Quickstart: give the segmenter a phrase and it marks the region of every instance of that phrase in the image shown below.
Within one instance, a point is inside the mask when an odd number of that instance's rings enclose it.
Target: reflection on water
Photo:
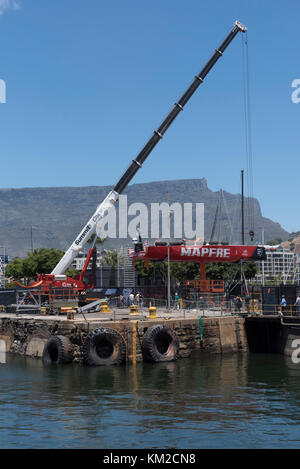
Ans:
[[[0,339],[0,365],[2,362],[2,364],[6,362],[6,344],[4,340]]]
[[[289,358],[278,355],[246,354],[217,356],[196,354],[191,358],[175,362],[121,367],[100,367],[90,368],[74,364],[62,366],[43,366],[40,360],[6,355],[6,364],[0,364],[0,448],[257,448],[299,448],[300,440],[299,426],[300,422],[300,365],[293,364]]]

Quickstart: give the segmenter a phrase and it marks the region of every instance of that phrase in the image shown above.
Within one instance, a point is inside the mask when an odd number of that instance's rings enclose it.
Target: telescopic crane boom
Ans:
[[[117,201],[120,195],[124,190],[142,165],[151,152],[163,136],[171,124],[184,107],[209,72],[218,60],[239,31],[244,32],[248,29],[238,21],[235,21],[233,28],[219,47],[215,51],[209,60],[198,75],[196,75],[192,83],[181,97],[175,104],[170,112],[137,156],[132,162],[120,179],[104,200],[98,207],[83,229],[79,234],[51,273],[51,275],[62,275],[66,270],[91,236],[96,231],[98,236],[102,236],[97,231],[97,224],[104,215]]]

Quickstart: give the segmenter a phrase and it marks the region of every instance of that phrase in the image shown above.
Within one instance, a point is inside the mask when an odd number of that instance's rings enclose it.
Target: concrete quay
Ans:
[[[277,353],[291,356],[294,350],[294,339],[300,339],[300,317],[285,317],[278,315],[232,315],[224,314],[220,311],[171,310],[167,311],[160,310],[154,318],[150,318],[147,310],[140,311],[136,314],[131,314],[129,309],[120,309],[105,313],[97,312],[81,314],[77,313],[73,319],[67,319],[66,315],[41,315],[37,313],[32,314],[23,312],[17,315],[13,313],[0,313],[0,347],[7,352],[39,358],[43,356],[45,345],[50,338],[64,336],[73,349],[72,361],[83,363],[82,347],[89,335],[100,330],[109,331],[113,330],[122,340],[126,349],[124,361],[130,364],[143,360],[143,342],[148,330],[156,326],[171,330],[178,342],[178,353],[176,358],[187,358],[196,350],[206,353],[218,354],[254,352],[263,353]],[[162,346],[158,341],[158,348]]]
[[[116,330],[124,339],[126,346],[126,362],[131,363],[144,360],[141,347],[144,335],[149,327],[158,324],[171,328],[178,338],[179,342],[178,358],[188,358],[194,350],[199,350],[210,353],[229,353],[246,352],[248,348],[247,339],[244,324],[246,319],[235,316],[213,316],[205,317],[201,314],[191,311],[183,317],[182,311],[167,313],[159,313],[155,319],[150,319],[144,315],[130,315],[129,311],[122,311],[119,317],[110,313],[87,313],[84,318],[81,314],[75,315],[75,320],[69,320],[64,316],[42,316],[35,314],[20,314],[20,315],[0,313],[0,340],[4,343],[7,352],[41,358],[44,347],[49,338],[58,335],[67,337],[73,346],[75,362],[82,362],[81,346],[89,333],[99,328],[110,328]]]

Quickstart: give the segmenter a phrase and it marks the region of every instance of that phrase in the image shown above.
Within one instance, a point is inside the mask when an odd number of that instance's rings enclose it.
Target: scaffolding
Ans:
[[[123,265],[124,279],[123,286],[126,288],[133,288],[136,286],[135,283],[136,276],[135,272],[135,269],[132,262],[132,257],[130,257],[130,251],[132,251],[133,250],[128,247],[122,247],[119,251],[123,259]]]
[[[5,252],[5,248],[4,246],[0,246],[0,288],[5,288],[5,269],[7,262],[7,257]]]

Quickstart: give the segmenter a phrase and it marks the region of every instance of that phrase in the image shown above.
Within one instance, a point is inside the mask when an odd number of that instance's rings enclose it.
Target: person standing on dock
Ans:
[[[234,300],[235,304],[235,312],[236,310],[239,314],[241,311],[242,305],[242,301],[240,297],[238,296],[236,296]]]
[[[140,294],[141,293],[137,292],[135,298],[137,306],[140,306]]]
[[[284,314],[286,310],[287,303],[286,302],[285,296],[283,294],[280,305],[281,306],[281,310],[282,314]]]
[[[78,306],[81,307],[85,306],[87,304],[86,297],[86,292],[87,291],[83,290],[78,293]]]
[[[296,302],[295,303],[297,316],[299,316],[300,314],[300,296],[298,295],[296,299]]]
[[[180,305],[179,304],[179,296],[177,292],[175,294],[175,305],[177,310],[179,310]]]
[[[134,300],[135,298],[133,292],[131,292],[129,296],[129,305],[133,305],[134,304]]]

